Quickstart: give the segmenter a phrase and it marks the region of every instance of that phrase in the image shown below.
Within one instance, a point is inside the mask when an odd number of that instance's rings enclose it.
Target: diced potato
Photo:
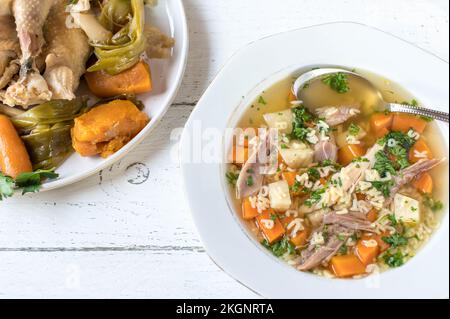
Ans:
[[[291,200],[288,183],[285,180],[277,182],[268,185],[269,189],[269,193],[270,205],[274,210],[281,211],[286,211],[290,208],[291,204]]]
[[[288,144],[286,148],[280,148],[279,153],[280,151],[281,156],[288,167],[296,169],[309,166],[313,161],[314,155],[314,151],[310,147],[303,143],[295,141]]]
[[[412,198],[400,194],[396,194],[394,198],[394,210],[395,216],[397,220],[402,221],[407,224],[413,225],[417,224],[420,220],[420,206],[418,201]]]
[[[270,128],[278,129],[279,133],[282,134],[284,133],[289,134],[292,132],[293,128],[293,114],[290,108],[288,110],[272,113],[264,114],[264,118],[267,124]]]

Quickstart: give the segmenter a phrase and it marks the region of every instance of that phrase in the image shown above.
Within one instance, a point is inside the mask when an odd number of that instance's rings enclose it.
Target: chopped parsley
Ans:
[[[374,169],[378,172],[381,177],[383,178],[387,176],[387,173],[391,173],[389,174],[394,175],[396,174],[396,170],[393,164],[384,151],[380,151],[374,155],[376,160],[374,165]]]
[[[386,264],[390,267],[392,268],[396,268],[401,266],[404,265],[405,261],[404,258],[408,256],[404,256],[400,251],[394,252],[390,250],[389,250],[383,255],[383,259]]]
[[[412,99],[410,102],[406,101],[405,101],[400,104],[412,106],[414,107],[418,107],[419,105],[418,101],[416,99]]]
[[[345,245],[343,245],[339,248],[338,253],[341,255],[347,255],[348,251],[348,246],[344,244]]]
[[[225,176],[226,176],[227,181],[230,185],[235,186],[239,176],[239,174],[234,172],[228,171],[230,172],[227,172]]]
[[[309,198],[305,201],[305,205],[308,207],[312,207],[313,205],[317,203],[321,200],[322,196],[325,192],[326,188],[322,188],[312,192]]]
[[[280,147],[282,149],[288,149],[289,147],[285,144],[281,144]]]
[[[382,193],[384,197],[389,197],[390,195],[391,188],[394,186],[394,182],[391,180],[387,181],[376,181],[370,182],[375,189],[376,189]]]
[[[305,107],[301,106],[292,109],[293,115],[293,125],[292,138],[307,142],[306,138],[309,132],[309,128],[306,125],[307,123],[312,121],[313,120],[313,116]]]
[[[258,100],[258,103],[263,105],[267,105],[267,103],[263,96],[260,96]]]
[[[396,147],[388,148],[388,149],[391,154],[395,157],[395,162],[399,167],[399,169],[404,169],[410,166],[407,150],[404,148],[400,146],[394,146]]]
[[[332,89],[339,93],[345,93],[349,92],[350,89],[348,83],[347,75],[341,72],[337,73],[331,74],[325,76],[322,80],[323,83],[327,85]]]
[[[392,248],[396,248],[400,247],[405,246],[408,244],[408,238],[403,235],[405,234],[396,233],[388,237],[382,237],[382,240],[388,244],[391,245]]]
[[[436,212],[442,210],[444,206],[442,202],[438,200],[436,200],[430,196],[428,195],[427,194],[424,198],[424,205],[429,208],[434,212]]]
[[[359,132],[360,134],[361,128],[359,126],[353,123],[351,123],[348,129],[349,134],[352,136],[358,136]]]
[[[391,139],[395,140],[397,143],[403,147],[408,150],[416,143],[416,140],[407,134],[401,132],[395,131],[388,133],[384,138],[385,142]]]
[[[352,162],[357,163],[369,162],[369,160],[365,157],[358,157],[354,159],[353,158]]]
[[[271,244],[266,240],[264,240],[260,243],[265,247],[270,251],[271,251],[274,256],[279,257],[283,256],[287,253],[291,255],[295,253],[295,247],[292,245],[287,237],[283,237],[283,239],[275,243]]]
[[[252,175],[249,175],[247,178],[246,182],[247,186],[251,187],[252,186],[254,185],[254,180]]]
[[[307,173],[309,177],[312,181],[316,181],[320,179],[321,178],[320,173],[318,170],[318,169],[313,167],[308,169]]]

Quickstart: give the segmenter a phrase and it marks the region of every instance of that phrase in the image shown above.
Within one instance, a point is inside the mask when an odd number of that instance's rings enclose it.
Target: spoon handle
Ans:
[[[434,110],[416,106],[406,105],[393,103],[389,103],[387,106],[389,111],[394,112],[408,113],[423,116],[429,117],[433,119],[438,120],[449,123],[449,113]]]

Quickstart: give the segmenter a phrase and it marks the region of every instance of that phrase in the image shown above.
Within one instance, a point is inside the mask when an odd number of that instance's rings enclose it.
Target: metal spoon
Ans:
[[[430,109],[416,106],[385,102],[381,93],[370,81],[359,74],[347,70],[335,68],[325,68],[321,69],[316,69],[303,74],[293,83],[292,92],[300,101],[301,90],[306,84],[320,77],[331,74],[340,73],[350,74],[356,77],[363,79],[368,82],[376,95],[379,99],[379,103],[384,106],[387,111],[406,113],[429,117],[439,121],[449,122],[449,115],[448,113]]]

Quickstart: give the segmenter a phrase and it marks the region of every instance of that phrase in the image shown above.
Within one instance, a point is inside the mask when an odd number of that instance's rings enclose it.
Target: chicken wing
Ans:
[[[20,62],[20,76],[17,82],[8,87],[3,102],[11,106],[18,105],[26,108],[31,105],[37,104],[51,99],[52,95],[45,80],[40,74],[36,64],[36,60],[40,54],[45,41],[43,35],[43,29],[44,23],[55,0],[13,0],[12,5],[12,10],[16,23],[18,37],[22,54]]]
[[[66,0],[57,0],[51,10],[47,21],[44,27],[44,35],[47,42],[46,48],[44,52],[46,57],[46,69],[44,76],[55,99],[71,99],[75,98],[74,92],[78,87],[80,77],[85,73],[85,65],[90,53],[90,48],[87,37],[81,29],[77,28],[67,28],[66,23],[69,14],[65,12]]]

